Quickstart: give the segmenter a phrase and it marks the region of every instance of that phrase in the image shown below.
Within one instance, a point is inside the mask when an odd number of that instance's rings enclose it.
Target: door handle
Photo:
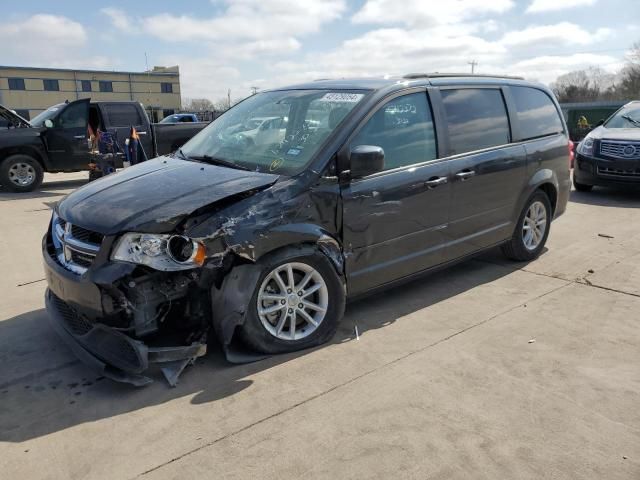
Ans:
[[[140,134],[138,135],[147,135],[147,131],[140,131],[136,133]]]
[[[463,181],[475,175],[476,172],[472,170],[463,170],[463,171],[456,173],[455,176],[459,179]]]
[[[448,181],[447,177],[433,177],[424,183],[425,186],[429,188],[434,188],[440,185],[446,184]]]
[[[84,135],[77,135],[72,138],[76,139],[84,139],[87,137]]]

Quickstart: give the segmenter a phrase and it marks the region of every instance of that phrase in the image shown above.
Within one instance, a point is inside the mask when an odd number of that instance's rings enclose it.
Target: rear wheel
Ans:
[[[530,261],[538,257],[542,251],[548,237],[552,215],[552,209],[548,196],[543,192],[539,190],[534,193],[529,199],[524,208],[520,216],[514,233],[510,241],[502,246],[502,251],[508,258],[518,261]]]
[[[345,298],[342,283],[330,261],[321,253],[311,247],[298,249],[288,249],[280,254],[264,262],[264,270],[253,294],[245,323],[242,327],[241,335],[246,344],[259,352],[270,353],[279,353],[295,351],[324,343],[332,337],[344,312]]]
[[[6,189],[13,192],[27,192],[32,191],[38,187],[42,182],[43,178],[43,169],[39,162],[30,156],[22,154],[18,154],[7,157],[0,165],[0,184]]]

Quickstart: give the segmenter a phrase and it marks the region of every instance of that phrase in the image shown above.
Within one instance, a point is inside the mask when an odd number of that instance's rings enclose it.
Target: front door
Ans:
[[[442,262],[450,204],[449,162],[437,159],[437,145],[432,115],[426,92],[422,91],[396,97],[380,107],[365,123],[350,143],[349,148],[361,145],[381,146],[385,153],[385,170],[366,177],[354,179],[342,190],[343,208],[343,237],[349,293],[354,295],[425,269]]]
[[[450,225],[448,232],[450,242],[447,253],[450,258],[458,258],[490,246],[508,238],[513,232],[513,211],[523,187],[526,175],[526,152],[523,146],[511,144],[510,126],[503,94],[500,88],[463,88],[441,89],[443,109],[446,119],[449,149],[452,167],[452,199]]]
[[[89,99],[82,99],[67,104],[53,120],[53,126],[42,133],[50,157],[55,170],[72,170],[87,169],[89,161],[89,149],[87,141],[87,131],[89,112]]]

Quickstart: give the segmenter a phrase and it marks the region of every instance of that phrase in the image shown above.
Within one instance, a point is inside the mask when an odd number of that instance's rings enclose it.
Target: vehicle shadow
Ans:
[[[636,188],[615,188],[595,187],[591,192],[581,192],[574,190],[571,191],[569,201],[575,203],[598,206],[622,208],[638,208],[640,205],[640,189]]]
[[[18,193],[10,192],[1,186],[0,187],[0,201],[20,200],[57,197],[61,197],[67,194],[71,191],[87,183],[88,179],[73,179],[75,180],[51,181],[43,183],[39,189],[31,192]]]
[[[7,371],[22,372],[15,378],[0,378],[0,442],[20,442],[70,428],[77,425],[117,416],[190,395],[192,404],[205,404],[231,396],[251,386],[251,376],[301,356],[308,355],[325,346],[285,355],[277,355],[250,364],[232,365],[227,362],[219,346],[211,346],[207,355],[183,373],[177,388],[169,388],[158,372],[151,372],[156,382],[144,388],[137,388],[99,377],[80,363],[57,337],[48,324],[45,311],[40,309],[0,322],[0,364],[6,365]],[[496,264],[481,257],[372,296],[349,304],[342,323],[330,345],[345,343],[355,340],[354,326],[358,327],[360,341],[366,341],[369,332],[389,325],[411,313],[424,309],[486,283],[492,282],[521,268],[523,264]],[[40,339],[41,345],[24,345],[34,334]],[[30,362],[37,365],[30,369],[11,367],[25,364],[19,362]]]

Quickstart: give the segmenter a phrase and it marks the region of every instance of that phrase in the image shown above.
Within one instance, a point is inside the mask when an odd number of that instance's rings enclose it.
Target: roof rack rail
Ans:
[[[433,73],[412,73],[404,75],[403,78],[408,79],[431,78],[456,77],[469,77],[492,78],[497,78],[517,80],[524,80],[524,77],[516,76],[481,74],[459,73],[443,73],[435,72]]]

